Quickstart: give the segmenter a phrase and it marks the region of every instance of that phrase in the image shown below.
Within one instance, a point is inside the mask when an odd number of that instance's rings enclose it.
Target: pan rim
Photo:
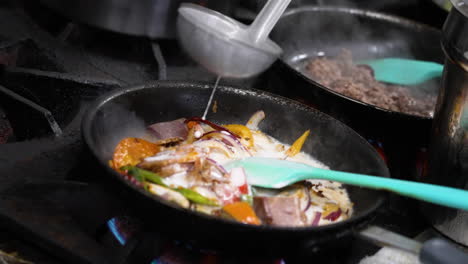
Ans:
[[[412,26],[419,29],[431,31],[434,33],[440,34],[442,32],[438,29],[433,27],[420,22],[419,22],[399,16],[371,10],[366,9],[346,7],[332,6],[323,6],[305,5],[305,6],[289,9],[282,15],[280,19],[299,13],[312,11],[315,12],[319,11],[328,12],[334,12],[343,13],[383,20],[388,22],[402,24],[406,26]]]
[[[426,31],[435,34],[441,35],[441,31],[431,26],[399,16],[387,14],[375,11],[357,8],[329,6],[321,6],[308,5],[300,7],[287,10],[280,19],[278,23],[283,19],[300,13],[311,12],[326,12],[339,13],[382,21],[402,26],[406,28],[413,28],[422,31]],[[432,121],[433,117],[415,115],[387,109],[355,99],[337,92],[317,82],[293,67],[283,59],[284,51],[278,62],[287,67],[287,69],[291,71],[305,81],[342,99],[362,106],[371,108],[374,111],[387,115],[397,116],[398,118],[402,118],[410,120],[417,120]]]
[[[189,86],[196,89],[208,89],[212,88],[213,83],[204,82],[163,80],[160,80],[114,90],[107,93],[96,99],[86,110],[83,116],[81,127],[82,138],[94,157],[105,170],[110,173],[122,183],[155,202],[162,204],[172,210],[176,210],[187,214],[187,217],[191,215],[209,221],[216,220],[230,227],[243,228],[260,232],[281,232],[294,233],[311,232],[320,233],[332,230],[340,230],[362,222],[378,210],[383,205],[386,200],[387,193],[380,190],[376,202],[358,215],[336,223],[314,227],[310,226],[298,227],[283,227],[263,225],[257,226],[255,225],[245,224],[231,220],[225,219],[178,207],[171,203],[151,195],[124,178],[108,166],[106,162],[101,159],[97,151],[93,146],[93,138],[91,134],[92,123],[94,122],[94,118],[101,107],[110,101],[122,95],[147,89],[153,89],[168,88],[172,89],[185,88]],[[246,89],[230,86],[219,86],[217,91],[222,91],[230,93],[246,93],[267,98],[278,99],[273,103],[283,102],[288,105],[295,105],[299,110],[312,112],[320,117],[337,123],[356,137],[373,152],[376,157],[379,157],[377,150],[370,145],[370,143],[355,131],[340,121],[320,111],[301,103],[285,97],[267,92],[251,88]],[[383,169],[383,173],[382,177],[390,177],[389,169],[383,160],[379,159]]]

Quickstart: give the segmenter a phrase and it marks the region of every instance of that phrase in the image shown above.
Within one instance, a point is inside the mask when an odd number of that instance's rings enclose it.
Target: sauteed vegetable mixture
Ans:
[[[254,156],[292,160],[323,168],[328,168],[301,150],[310,132],[306,131],[290,146],[282,143],[259,130],[258,125],[265,117],[264,111],[260,111],[255,113],[245,125],[239,124],[218,125],[200,118],[181,119],[154,124],[148,127],[151,136],[150,140],[139,138],[126,138],[120,141],[116,147],[110,166],[134,183],[160,198],[167,200],[181,207],[216,216],[235,220],[246,224],[282,226],[316,226],[344,220],[352,215],[353,206],[345,189],[340,183],[321,180],[306,181],[278,190],[267,190],[247,185],[247,176],[242,168],[234,168],[228,172],[222,165],[234,160]]]

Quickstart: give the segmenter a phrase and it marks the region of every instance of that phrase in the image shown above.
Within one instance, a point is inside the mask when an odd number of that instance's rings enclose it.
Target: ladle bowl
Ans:
[[[218,12],[193,4],[183,4],[179,9],[179,14],[177,22],[178,38],[183,49],[197,62],[211,72],[221,77],[236,78],[247,78],[257,75],[265,70],[279,57],[282,52],[281,48],[268,38],[268,34],[276,23],[277,19],[267,15],[262,17],[262,13],[268,13],[268,6],[265,7],[265,12],[262,11],[259,16],[264,23],[255,21],[251,26],[245,25]],[[281,12],[280,16],[290,1],[285,1],[282,5],[286,5]]]

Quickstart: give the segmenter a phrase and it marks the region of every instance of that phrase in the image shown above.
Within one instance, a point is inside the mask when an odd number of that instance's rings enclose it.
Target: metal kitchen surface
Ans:
[[[333,248],[316,252],[306,252],[302,255],[266,259],[262,256],[244,256],[240,253],[235,256],[205,249],[155,233],[141,223],[133,214],[127,203],[102,187],[106,184],[99,181],[102,170],[87,151],[81,139],[80,126],[82,114],[90,102],[107,92],[130,85],[163,79],[188,80],[214,82],[215,76],[198,67],[181,53],[175,40],[150,40],[146,38],[125,36],[74,23],[55,14],[34,1],[5,1],[0,4],[0,172],[0,249],[4,252],[17,252],[19,257],[34,263],[243,263],[302,263],[305,259],[319,263],[357,263],[366,256],[374,254],[379,248],[357,237],[347,244],[337,243]],[[373,223],[413,238],[430,227],[422,219],[415,201],[391,196],[387,205],[378,212]],[[249,88],[263,83],[261,78],[241,81],[225,80],[224,84],[228,83]],[[8,258],[0,253],[0,260]]]

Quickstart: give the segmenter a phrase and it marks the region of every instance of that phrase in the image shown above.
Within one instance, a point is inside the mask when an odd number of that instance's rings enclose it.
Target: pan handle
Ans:
[[[461,250],[454,244],[443,239],[437,238],[431,239],[423,243],[417,241],[376,226],[370,226],[359,232],[359,236],[380,246],[387,246],[404,250],[419,256],[420,261],[425,264],[457,264],[468,263],[468,253]]]
[[[424,243],[419,256],[421,263],[433,264],[446,263],[451,264],[460,263],[468,263],[468,253],[460,249],[452,243],[440,238],[436,238],[428,240]]]

